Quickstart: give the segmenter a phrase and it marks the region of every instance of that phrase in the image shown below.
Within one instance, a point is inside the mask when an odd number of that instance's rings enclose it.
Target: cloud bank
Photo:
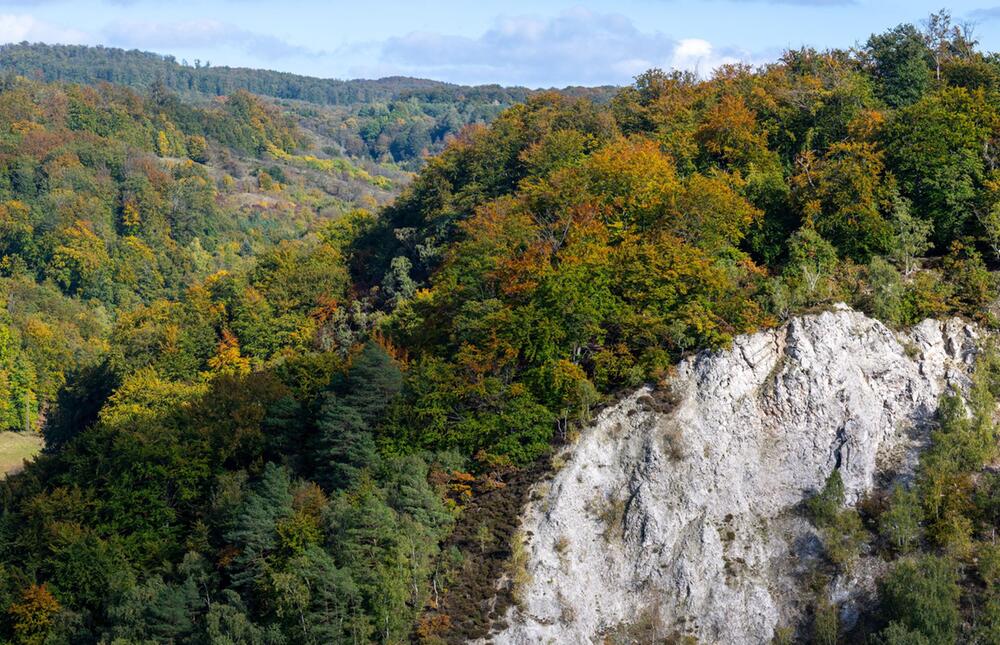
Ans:
[[[294,70],[308,69],[330,77],[377,77],[391,75],[408,75],[468,84],[492,83],[538,87],[574,85],[626,85],[637,75],[653,67],[689,70],[706,77],[721,65],[738,62],[759,63],[774,56],[719,46],[702,38],[678,38],[658,30],[642,29],[624,15],[577,8],[550,15],[499,16],[482,34],[462,35],[431,31],[416,31],[376,41],[346,43],[331,51],[313,49],[229,22],[204,18],[185,20],[134,19],[125,11],[109,12],[110,20],[89,33],[40,20],[29,13],[0,15],[0,42],[39,41],[53,43],[96,44],[188,56],[200,54],[202,58],[236,57],[244,65]],[[137,3],[143,0],[103,0],[116,3]],[[41,5],[59,0],[34,0],[27,3]],[[821,3],[846,0],[813,0]],[[0,6],[12,3],[0,0]]]
[[[264,59],[278,59],[294,57],[314,57],[322,54],[307,48],[291,44],[279,38],[246,30],[231,24],[213,20],[192,20],[171,22],[131,21],[114,21],[101,32],[105,43],[127,48],[171,50],[175,49],[210,48],[220,46],[231,46]]]
[[[686,69],[706,75],[722,64],[754,60],[751,54],[731,48],[718,48],[703,39],[676,39],[657,31],[648,32],[638,29],[632,21],[619,14],[597,13],[578,8],[549,17],[523,16],[498,18],[493,26],[477,38],[429,32],[414,32],[370,45],[377,64],[358,67],[353,70],[357,75],[381,75],[393,73],[446,78],[465,83],[495,82],[533,86],[579,84],[626,84],[636,75],[652,67]]]
[[[0,14],[0,42],[42,41],[73,44],[83,44],[91,42],[89,35],[84,32],[69,28],[65,28],[45,21],[39,20],[30,15],[22,14]]]

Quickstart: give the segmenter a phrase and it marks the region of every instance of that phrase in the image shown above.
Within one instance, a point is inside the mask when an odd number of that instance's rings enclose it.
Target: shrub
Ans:
[[[887,643],[955,643],[960,620],[959,607],[960,590],[954,562],[946,558],[928,555],[917,558],[909,558],[899,561],[883,582],[881,589],[881,600],[883,612],[890,622],[889,628],[883,632],[883,641]],[[910,635],[910,640],[899,640],[902,634]]]
[[[919,540],[921,532],[920,522],[922,515],[919,499],[915,491],[898,485],[893,490],[890,501],[890,506],[879,518],[879,533],[896,550],[902,553],[906,553],[913,549]]]
[[[845,490],[842,478],[839,470],[835,469],[828,478],[822,490],[806,502],[810,518],[816,526],[821,527],[828,526],[834,522],[844,502]]]
[[[828,556],[833,563],[844,569],[848,569],[859,556],[862,547],[868,538],[868,534],[864,527],[860,517],[855,509],[845,509],[837,513],[832,523],[822,531],[824,545]]]
[[[978,568],[980,577],[988,587],[993,588],[1000,582],[1000,545],[989,543],[983,543],[978,545],[977,552]]]

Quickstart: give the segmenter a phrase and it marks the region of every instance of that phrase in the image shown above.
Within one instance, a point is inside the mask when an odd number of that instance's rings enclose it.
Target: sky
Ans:
[[[691,70],[706,76],[721,64],[740,61],[758,65],[775,59],[784,49],[803,47],[848,47],[865,41],[869,35],[908,21],[917,24],[942,6],[939,0],[530,0],[346,0],[0,0],[0,42],[36,42],[105,45],[174,55],[178,60],[281,70],[326,78],[376,78],[391,75],[407,75],[466,84],[494,83],[540,87],[629,83],[634,76],[651,67]],[[983,50],[1000,51],[1000,0],[955,0],[947,6],[956,21],[973,23]]]

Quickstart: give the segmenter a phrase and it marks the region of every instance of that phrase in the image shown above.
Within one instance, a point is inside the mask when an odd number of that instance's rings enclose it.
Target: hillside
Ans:
[[[345,154],[380,161],[409,162],[412,170],[423,155],[440,152],[446,139],[471,123],[488,123],[506,108],[540,92],[521,87],[481,86],[470,87],[422,79],[395,77],[372,80],[345,80],[323,79],[266,70],[182,64],[169,56],[113,48],[19,43],[0,46],[0,68],[32,79],[94,85],[103,82],[124,85],[143,92],[157,85],[193,98],[223,96],[242,90],[269,97],[313,106],[292,105],[292,109],[321,125],[321,131],[334,138]],[[617,88],[573,87],[559,90],[563,94],[607,103]]]
[[[5,304],[0,328],[0,430],[38,428],[49,416],[66,380],[107,361],[114,325],[125,313],[146,305],[165,313],[175,301],[209,276],[246,271],[278,248],[295,257],[337,253],[316,240],[325,225],[356,208],[387,200],[406,177],[401,173],[372,174],[342,159],[319,158],[304,150],[309,140],[292,118],[242,91],[209,106],[193,107],[168,94],[143,97],[124,88],[45,84],[9,77],[0,90],[0,289]]]
[[[114,84],[77,85],[8,76],[0,94],[0,323],[0,429],[39,425],[48,441],[45,454],[0,484],[0,638],[14,642],[463,643],[503,632],[502,616],[541,608],[554,621],[550,590],[582,595],[586,579],[568,574],[550,587],[531,576],[575,548],[545,528],[548,561],[533,560],[518,529],[524,502],[539,503],[540,480],[576,487],[560,470],[592,476],[588,449],[615,441],[603,418],[708,410],[723,439],[693,433],[702,456],[650,475],[650,488],[668,484],[674,502],[698,496],[704,470],[719,468],[719,488],[732,477],[760,474],[753,444],[799,453],[814,438],[807,467],[746,490],[730,511],[749,526],[758,510],[738,504],[772,496],[810,541],[814,560],[790,610],[767,614],[778,641],[837,642],[848,630],[837,585],[864,556],[879,557],[878,583],[853,617],[882,643],[997,642],[1000,631],[1000,491],[997,407],[1000,361],[990,339],[998,326],[1000,238],[1000,61],[939,14],[933,32],[904,24],[849,50],[792,50],[771,66],[725,66],[710,79],[649,69],[607,102],[543,91],[443,140],[410,182],[395,158],[343,152],[323,123],[352,118],[303,101],[276,102],[240,89],[220,99],[175,94],[159,83],[142,94]],[[899,422],[913,411],[920,404],[922,451],[898,487],[868,486],[880,445],[864,429],[896,442],[896,423],[847,423],[883,411]],[[645,606],[579,608],[558,618],[591,636],[619,618],[624,629],[600,634],[614,642],[633,642]],[[700,407],[669,391],[699,367],[721,366],[698,387],[746,386],[745,408]],[[658,504],[612,495],[589,511],[587,531],[658,517]],[[682,456],[684,438],[668,432],[654,445],[646,434],[628,434],[623,456]],[[971,348],[894,332],[956,316]],[[594,581],[602,598],[622,599],[614,586],[625,564]],[[810,332],[786,352],[763,345],[803,326]],[[657,569],[665,592],[683,594],[685,577]],[[945,353],[962,372],[953,379],[925,359]],[[509,623],[513,642],[533,638],[535,626]],[[743,570],[736,560],[709,581],[721,584]],[[735,537],[742,552],[756,553],[755,534]],[[677,597],[662,600],[663,615],[681,616]],[[681,624],[667,639],[709,634]],[[712,605],[713,624],[723,630],[728,608]],[[708,527],[731,512],[719,506],[701,526]],[[607,476],[633,482],[627,463]],[[774,382],[803,387],[772,397]],[[848,456],[831,444],[842,439],[858,451]],[[822,314],[844,303],[861,313]],[[567,512],[555,490],[553,519]],[[731,462],[711,448],[730,445]]]

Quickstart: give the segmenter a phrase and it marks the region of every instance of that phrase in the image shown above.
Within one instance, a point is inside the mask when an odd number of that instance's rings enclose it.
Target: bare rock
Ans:
[[[900,335],[880,323],[841,305],[829,312],[797,318],[780,328],[738,338],[729,350],[703,353],[681,363],[666,390],[642,388],[605,411],[565,454],[565,465],[525,509],[522,528],[527,538],[527,575],[503,630],[492,637],[497,644],[560,643],[602,643],[618,634],[632,641],[687,634],[707,643],[767,643],[777,627],[799,621],[803,610],[796,587],[806,567],[823,553],[814,529],[793,510],[820,488],[834,468],[840,468],[850,503],[896,476],[912,473],[941,395],[950,384],[966,387],[977,348],[976,327],[958,320],[925,322]],[[879,565],[868,562],[855,579],[836,581],[833,591],[849,615],[852,596],[871,592]]]

